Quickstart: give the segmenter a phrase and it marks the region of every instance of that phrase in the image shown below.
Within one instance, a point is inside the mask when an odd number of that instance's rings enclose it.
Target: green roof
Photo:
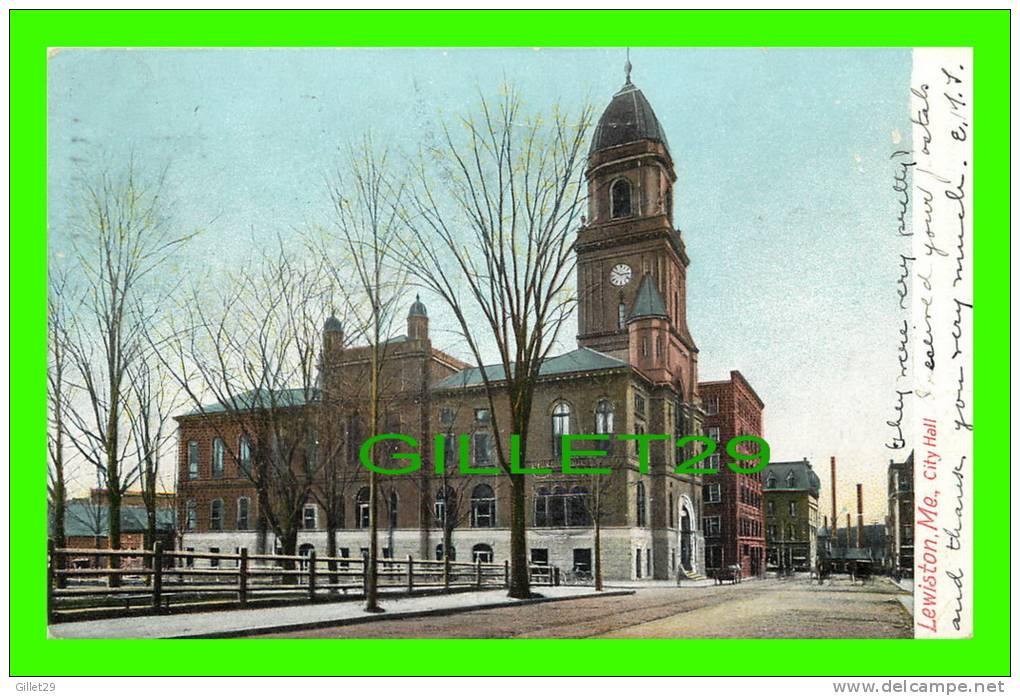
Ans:
[[[282,408],[300,406],[317,401],[319,397],[319,389],[295,389],[269,390],[252,390],[238,395],[232,399],[229,411],[248,411],[263,408]],[[203,405],[200,409],[184,414],[190,416],[226,412],[229,408],[222,401]]]
[[[539,371],[540,376],[549,376],[579,372],[587,372],[612,369],[627,366],[626,362],[587,348],[579,348],[564,354],[548,358],[542,364]],[[484,382],[480,368],[467,368],[436,383],[433,388],[442,389],[482,385]],[[503,365],[488,365],[483,369],[491,381],[502,381],[505,377]]]
[[[645,274],[640,285],[634,304],[628,319],[632,320],[645,317],[657,317],[668,318],[665,303],[650,274]]]

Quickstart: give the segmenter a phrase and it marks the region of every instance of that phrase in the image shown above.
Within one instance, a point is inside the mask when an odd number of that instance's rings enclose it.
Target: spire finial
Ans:
[[[626,58],[625,67],[626,83],[624,84],[631,85],[631,77],[632,65],[630,61],[629,56],[630,48],[629,50],[629,46],[626,50]]]

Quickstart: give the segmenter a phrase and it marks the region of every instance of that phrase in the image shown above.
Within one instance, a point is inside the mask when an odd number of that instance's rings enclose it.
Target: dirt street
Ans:
[[[696,638],[719,637],[779,638],[911,638],[911,618],[896,596],[904,592],[883,578],[876,578],[870,585],[852,585],[842,577],[822,587],[803,578],[743,582],[738,585],[681,589],[664,587],[640,589],[630,596],[588,598],[518,607],[466,612],[453,615],[395,620],[266,636],[274,638],[621,638]]]

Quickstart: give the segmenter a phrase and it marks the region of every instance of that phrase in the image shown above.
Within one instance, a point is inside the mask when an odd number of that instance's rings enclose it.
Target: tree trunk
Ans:
[[[150,496],[145,496],[146,514],[147,519],[143,547],[146,551],[154,551],[157,532],[155,501],[150,499]],[[148,570],[154,570],[154,556],[143,556],[144,568]],[[146,584],[151,584],[152,575],[146,575]]]
[[[54,485],[53,499],[53,540],[55,549],[62,549],[66,547],[65,525],[66,511],[66,491],[61,480]],[[53,567],[58,570],[66,568],[66,557],[58,552],[53,559]],[[66,577],[59,573],[56,577],[56,587],[61,588],[66,587]]]
[[[282,555],[286,557],[283,561],[283,569],[289,571],[297,570],[297,565],[293,557],[297,555],[297,549],[298,531],[296,526],[292,526],[284,530],[280,538]],[[291,573],[284,574],[282,584],[289,585],[297,584],[298,580],[298,576]]]
[[[511,571],[509,596],[513,598],[522,599],[530,596],[530,583],[527,553],[526,532],[525,477],[522,473],[509,475],[511,486],[511,522],[510,555]]]
[[[601,532],[600,515],[596,514],[594,522],[594,579],[596,591],[603,591],[602,565],[601,560]]]
[[[108,528],[109,550],[119,550],[121,546],[121,494],[119,488],[120,484],[118,476],[108,477],[107,495],[108,501]],[[114,554],[109,556],[109,569],[120,569],[120,557]],[[117,587],[121,584],[119,575],[111,572],[108,583],[110,587]]]
[[[337,558],[337,541],[336,537],[338,529],[338,525],[334,513],[327,515],[327,541],[326,555],[331,559]],[[337,564],[335,560],[328,560],[329,580],[329,584],[332,586],[338,585]],[[332,594],[338,592],[336,587],[331,587],[329,591]]]

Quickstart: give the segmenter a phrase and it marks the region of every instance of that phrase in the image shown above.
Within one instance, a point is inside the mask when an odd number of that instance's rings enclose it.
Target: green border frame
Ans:
[[[1001,464],[1009,437],[1009,321],[1009,11],[734,11],[385,11],[318,11],[10,10],[10,237],[11,413],[10,474],[10,670],[12,675],[190,675],[389,674],[790,675],[793,669],[799,675],[1009,675],[1009,548],[1002,535],[1010,530],[1009,467]],[[975,70],[975,261],[982,273],[975,276],[975,339],[981,359],[975,363],[976,461],[989,463],[974,471],[975,634],[970,640],[724,640],[444,640],[440,649],[457,659],[436,659],[434,640],[360,640],[334,641],[217,641],[212,650],[195,641],[47,640],[45,625],[45,491],[46,365],[46,48],[52,46],[320,46],[370,46],[973,46]]]

